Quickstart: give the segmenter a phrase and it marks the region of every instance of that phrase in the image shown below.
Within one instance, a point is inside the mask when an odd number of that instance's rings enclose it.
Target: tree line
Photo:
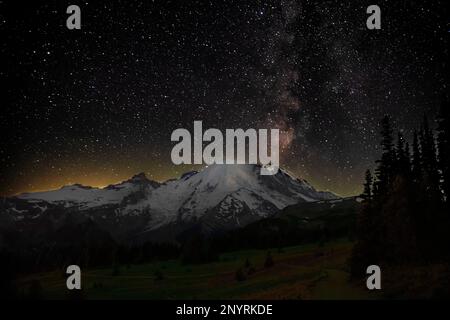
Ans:
[[[381,122],[381,144],[382,153],[380,159],[376,161],[376,168],[373,175],[370,170],[366,170],[362,207],[358,217],[357,238],[351,261],[352,275],[363,275],[368,265],[399,265],[449,261],[450,245],[450,222],[449,215],[450,175],[449,165],[450,161],[450,121],[448,108],[443,104],[436,122],[436,130],[432,129],[425,114],[420,127],[412,132],[411,146],[400,131],[395,134],[389,116],[385,116]]]

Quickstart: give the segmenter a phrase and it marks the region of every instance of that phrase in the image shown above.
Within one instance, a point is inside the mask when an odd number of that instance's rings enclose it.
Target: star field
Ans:
[[[397,128],[408,137],[425,112],[433,119],[447,85],[445,76],[448,48],[448,30],[443,2],[423,3],[415,1],[378,1],[382,14],[382,30],[367,30],[366,25],[368,1],[331,1],[321,2],[284,0],[279,1],[190,1],[183,3],[168,1],[135,1],[77,2],[82,12],[82,30],[68,30],[65,25],[68,16],[65,12],[69,3],[54,1],[43,4],[0,3],[0,20],[3,40],[0,48],[4,63],[0,76],[4,82],[0,124],[3,132],[0,144],[0,195],[56,188],[71,183],[102,186],[128,178],[141,171],[157,181],[172,178],[193,167],[172,165],[170,133],[180,127],[191,129],[194,120],[203,120],[203,128],[277,128],[281,130],[281,166],[306,179],[319,189],[350,195],[360,192],[364,172],[378,156],[378,123],[383,114],[390,114]]]

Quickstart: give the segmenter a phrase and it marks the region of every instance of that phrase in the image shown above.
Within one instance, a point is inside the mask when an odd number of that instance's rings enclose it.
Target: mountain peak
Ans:
[[[140,173],[134,175],[130,180],[133,181],[147,181],[149,180],[146,176],[144,172],[140,172]]]
[[[79,183],[74,183],[76,184],[65,185],[60,188],[60,190],[70,189],[74,189],[78,188],[79,189],[83,189],[87,190],[94,189],[94,187],[88,186],[83,185]]]
[[[148,179],[145,173],[143,172],[139,172],[141,173],[136,174],[126,181],[127,182],[135,184],[140,184],[153,186],[151,187],[156,188],[161,184],[157,182],[149,179]]]

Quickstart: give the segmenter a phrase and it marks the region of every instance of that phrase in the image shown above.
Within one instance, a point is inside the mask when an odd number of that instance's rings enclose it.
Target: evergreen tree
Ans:
[[[240,268],[238,268],[235,274],[235,277],[236,281],[240,282],[245,281],[247,277],[246,276],[243,269],[242,268],[241,266]]]
[[[422,170],[421,158],[422,158],[420,149],[419,145],[418,134],[417,130],[414,130],[413,138],[412,155],[412,172],[413,180],[417,182],[421,181],[422,179]]]
[[[367,201],[371,201],[372,199],[372,190],[373,178],[370,170],[368,169],[366,172],[365,177],[364,190],[362,195],[361,195],[363,199]]]
[[[423,121],[422,129],[420,136],[420,143],[422,159],[422,164],[424,172],[425,185],[427,186],[427,191],[429,198],[437,202],[440,197],[439,186],[439,176],[437,160],[436,155],[436,149],[434,137],[432,130],[430,129],[428,120],[425,114]]]
[[[365,267],[374,262],[387,267],[394,266],[423,264],[425,262],[435,262],[450,261],[450,243],[448,234],[450,219],[442,205],[440,194],[439,174],[441,171],[444,182],[441,186],[447,196],[448,192],[445,177],[448,177],[449,155],[449,121],[447,113],[440,116],[439,123],[437,145],[439,149],[439,158],[436,153],[436,146],[433,132],[430,128],[426,117],[424,117],[420,132],[414,131],[412,146],[412,156],[409,151],[409,145],[404,141],[403,137],[399,132],[397,143],[393,147],[392,130],[388,117],[383,118],[381,131],[382,137],[381,144],[383,152],[377,166],[376,173],[377,180],[374,184],[369,170],[367,169],[362,197],[367,200],[362,202],[357,225],[357,241],[354,247],[350,263],[352,276],[365,276]]]
[[[357,241],[354,247],[350,263],[351,271],[352,275],[357,277],[364,276],[366,268],[374,261],[378,261],[380,256],[378,248],[380,247],[379,235],[381,223],[376,201],[378,192],[377,194],[374,189],[378,186],[374,182],[370,170],[367,170],[362,197],[366,200],[362,202],[357,219],[357,228],[356,232],[357,236]]]
[[[441,105],[440,113],[438,120],[438,129],[437,127],[438,134],[437,138],[438,150],[438,160],[439,168],[441,172],[442,182],[442,190],[448,204],[450,193],[450,128],[450,113],[448,107],[445,103]]]
[[[264,264],[265,269],[266,268],[269,268],[273,266],[274,265],[274,261],[273,259],[270,251],[268,251],[267,254]]]
[[[409,176],[411,173],[411,167],[412,169],[411,159],[410,146],[408,142],[406,142],[405,147],[405,167]]]
[[[401,132],[398,132],[398,136],[396,150],[395,149],[396,160],[396,164],[395,169],[396,173],[399,173],[404,175],[408,175],[410,171],[409,147],[409,146],[405,143],[404,138]]]
[[[392,178],[395,161],[395,153],[392,134],[393,132],[391,125],[389,116],[386,115],[381,122],[381,135],[382,137],[381,144],[383,152],[381,156],[381,160],[377,160],[378,166],[376,170],[377,182],[377,191],[381,194],[385,194],[389,188]]]

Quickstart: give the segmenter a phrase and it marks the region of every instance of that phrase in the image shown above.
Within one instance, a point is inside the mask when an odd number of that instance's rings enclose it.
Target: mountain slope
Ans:
[[[261,167],[257,165],[211,165],[198,172],[187,172],[178,179],[169,180],[161,184],[147,179],[144,174],[137,175],[126,181],[103,188],[86,187],[78,184],[47,192],[25,193],[8,200],[1,210],[13,220],[19,221],[43,217],[52,213],[53,221],[62,221],[58,215],[78,215],[77,222],[83,217],[94,221],[102,227],[112,233],[115,238],[127,239],[132,238],[152,238],[154,234],[161,233],[162,228],[180,232],[195,225],[201,225],[201,229],[206,233],[222,232],[242,227],[248,224],[270,216],[290,205],[302,202],[336,199],[337,197],[330,193],[317,191],[304,180],[295,178],[282,169],[274,176],[260,176]]]
[[[128,180],[114,185],[110,185],[104,188],[97,188],[76,184],[62,187],[61,189],[42,192],[30,193],[24,193],[17,196],[18,199],[28,200],[30,202],[36,202],[43,201],[55,204],[62,204],[66,207],[77,207],[80,209],[86,209],[106,205],[120,204],[125,199],[133,193],[154,189],[159,187],[159,183],[147,179],[145,174],[141,173]]]

